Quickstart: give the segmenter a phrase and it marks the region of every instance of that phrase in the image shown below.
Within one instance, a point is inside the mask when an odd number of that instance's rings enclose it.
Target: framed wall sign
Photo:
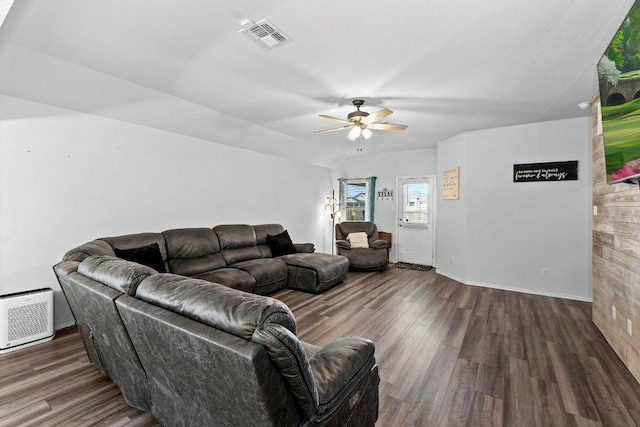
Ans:
[[[453,167],[444,169],[443,174],[443,200],[459,200],[459,167]]]
[[[381,201],[393,201],[394,197],[394,191],[385,187],[381,190],[377,190],[377,196],[376,200]]]
[[[578,180],[578,161],[565,161],[561,162],[538,163],[520,164],[514,164],[513,175],[513,182],[534,182],[563,181]]]

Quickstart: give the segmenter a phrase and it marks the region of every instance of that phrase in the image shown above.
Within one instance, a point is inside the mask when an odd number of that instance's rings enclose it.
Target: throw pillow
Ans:
[[[116,256],[125,260],[135,262],[152,268],[161,273],[166,273],[166,271],[158,243],[154,243],[150,245],[136,248],[126,249],[113,248]]]
[[[355,233],[349,233],[347,237],[349,241],[352,248],[369,248],[368,238],[366,232],[359,232]]]
[[[287,229],[281,233],[277,235],[267,235],[267,239],[266,242],[270,249],[273,257],[297,253],[297,251],[289,235]]]

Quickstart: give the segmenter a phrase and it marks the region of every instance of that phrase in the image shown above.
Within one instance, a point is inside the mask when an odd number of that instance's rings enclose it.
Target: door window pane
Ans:
[[[428,208],[428,184],[426,183],[403,184],[404,208],[404,213],[403,217],[406,223],[415,224],[422,224],[426,225],[428,222],[429,209]]]

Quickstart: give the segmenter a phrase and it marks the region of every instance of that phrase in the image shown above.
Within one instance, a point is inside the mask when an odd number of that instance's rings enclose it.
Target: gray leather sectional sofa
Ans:
[[[273,258],[267,246],[260,244],[267,235],[283,229],[279,226],[238,226],[217,226],[212,229],[189,229],[97,239],[68,252],[54,270],[72,309],[90,360],[120,387],[126,401],[133,406],[153,413],[166,426],[374,426],[378,412],[378,374],[372,341],[356,337],[339,338],[321,347],[302,342],[296,337],[296,321],[288,307],[279,300],[245,291],[268,292],[291,283],[317,291],[341,278],[341,258],[328,258],[310,252]],[[163,263],[171,273],[161,273],[150,267],[114,256],[117,248],[147,246],[151,241],[159,247]],[[311,268],[315,254],[324,259],[319,273]],[[288,265],[281,258],[300,255],[302,260]],[[255,281],[246,279],[234,287],[233,277],[244,277],[247,272]],[[261,273],[251,261],[266,260],[266,266]],[[252,240],[262,257],[249,259],[249,254],[257,254],[254,248],[248,249]],[[217,237],[220,250],[208,240],[204,236]],[[210,280],[217,270],[224,284]],[[275,260],[284,263],[285,277],[281,273]],[[239,265],[241,273],[229,271]],[[256,238],[249,239],[249,227]],[[313,250],[308,244],[299,249]]]
[[[88,256],[114,256],[123,257],[122,253],[156,245],[160,258],[155,269],[160,272],[168,272],[184,276],[199,278],[251,293],[268,294],[287,286],[295,289],[313,292],[322,292],[342,282],[347,276],[349,264],[347,258],[334,255],[314,253],[314,245],[310,243],[294,245],[298,253],[274,257],[267,242],[268,236],[278,236],[286,230],[279,224],[252,225],[237,224],[233,225],[221,225],[211,228],[188,228],[168,230],[160,233],[143,233],[97,239],[66,252],[63,260],[81,261]]]

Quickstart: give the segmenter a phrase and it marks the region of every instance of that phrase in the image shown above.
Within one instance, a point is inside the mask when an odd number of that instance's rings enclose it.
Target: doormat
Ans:
[[[428,271],[432,269],[434,267],[424,265],[401,262],[397,262],[399,263],[392,264],[393,267],[403,269],[413,270],[424,271]]]

